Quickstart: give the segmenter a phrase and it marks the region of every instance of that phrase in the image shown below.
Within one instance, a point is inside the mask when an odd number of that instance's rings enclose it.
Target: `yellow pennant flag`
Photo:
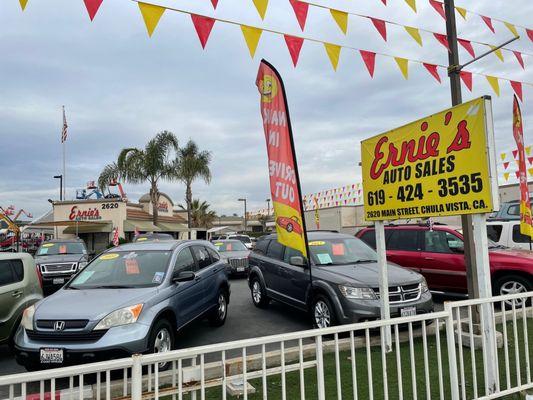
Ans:
[[[23,11],[25,10],[28,0],[19,0],[20,5]]]
[[[506,153],[501,153],[500,156],[503,162],[506,158],[507,153],[506,155]]]
[[[341,48],[340,46],[325,42],[324,45],[332,66],[335,71],[336,71],[338,65]]]
[[[492,76],[486,75],[486,78],[492,88],[497,96],[499,97],[500,95],[500,90],[499,85],[498,78]]]
[[[261,19],[264,19],[267,9],[268,5],[268,0],[252,0],[258,12],[261,17]]]
[[[528,171],[529,175],[532,176],[533,176],[533,168],[529,168]]]
[[[165,10],[165,8],[158,6],[150,4],[139,2],[138,4],[146,26],[149,36],[151,37],[163,14]]]
[[[415,13],[417,12],[416,4],[416,0],[405,0],[406,3],[412,8]]]
[[[531,145],[526,147],[525,146],[525,151],[528,156],[529,156],[531,152],[532,147]]]
[[[508,181],[510,174],[509,172],[505,172],[504,175],[505,182],[506,181]]]
[[[504,61],[504,59],[501,48],[496,50],[495,49],[494,53],[503,63]],[[495,46],[489,45],[493,51],[496,47],[497,46]]]
[[[515,26],[512,24],[508,22],[504,22],[505,26],[512,32],[515,37],[519,35]]]
[[[244,25],[241,25],[241,29],[248,48],[251,56],[253,58],[255,54],[261,35],[263,31],[257,28]]]
[[[404,58],[396,57],[394,57],[395,60],[403,75],[405,79],[408,79],[408,60]]]
[[[347,33],[348,21],[348,14],[345,12],[334,9],[330,9],[331,14],[334,19],[341,30],[345,35]]]
[[[423,46],[422,39],[420,33],[418,29],[413,27],[405,26],[405,29],[417,43],[421,46]]]
[[[461,15],[464,20],[466,20],[466,16],[467,10],[465,8],[459,7],[455,7],[456,11]]]

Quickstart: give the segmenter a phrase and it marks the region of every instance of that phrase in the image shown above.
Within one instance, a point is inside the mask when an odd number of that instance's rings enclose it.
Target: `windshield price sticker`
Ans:
[[[366,140],[362,141],[362,159],[363,185],[365,196],[364,207],[366,220],[384,220],[407,219],[419,217],[444,216],[492,212],[493,208],[491,180],[488,143],[486,99],[480,98]]]
[[[46,243],[42,245],[43,248],[47,248],[52,247],[56,244],[53,243]]]
[[[119,254],[115,253],[107,253],[109,254],[105,254],[99,257],[100,260],[110,260],[115,259],[119,257]]]

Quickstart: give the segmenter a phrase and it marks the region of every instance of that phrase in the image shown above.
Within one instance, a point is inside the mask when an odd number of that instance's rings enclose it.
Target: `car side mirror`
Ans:
[[[289,263],[294,266],[305,267],[307,266],[304,257],[300,256],[294,256],[290,257]]]
[[[195,273],[191,271],[176,271],[173,276],[172,281],[176,283],[182,282],[193,281],[195,277]]]

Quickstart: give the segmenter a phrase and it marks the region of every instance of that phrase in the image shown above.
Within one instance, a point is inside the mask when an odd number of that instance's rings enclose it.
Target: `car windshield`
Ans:
[[[171,251],[132,251],[130,252],[108,252],[101,255],[93,261],[77,275],[68,287],[70,289],[91,289],[102,288],[107,289],[152,287],[160,285],[163,281],[166,274]]]
[[[38,256],[52,255],[73,254],[86,254],[87,252],[83,243],[75,242],[67,242],[63,243],[59,242],[52,243],[43,243],[39,248],[36,254]]]
[[[309,242],[309,247],[312,259],[315,265],[341,265],[368,262],[377,262],[377,256],[374,250],[357,238],[335,238],[333,239],[328,239],[314,240]]]
[[[248,250],[241,241],[237,240],[232,240],[234,241],[219,242],[215,242],[214,244],[219,252],[223,252],[242,251],[246,251]]]
[[[240,241],[244,243],[251,243],[251,239],[247,236],[238,235],[236,236],[232,236],[231,239],[235,239]]]

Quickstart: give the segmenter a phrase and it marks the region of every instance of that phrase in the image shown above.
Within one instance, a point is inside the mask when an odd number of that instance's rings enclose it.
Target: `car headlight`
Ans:
[[[82,261],[78,263],[78,271],[79,271],[85,267],[88,263],[87,261]]]
[[[35,311],[35,306],[33,305],[31,306],[26,308],[23,312],[21,323],[22,327],[26,330],[28,330],[32,331],[33,329],[33,322]]]
[[[95,330],[106,330],[113,327],[135,323],[137,320],[143,308],[143,304],[139,304],[123,308],[112,312],[102,319],[94,329]]]
[[[426,280],[425,281],[424,277],[420,283],[421,292],[424,293],[429,291],[429,290]]]
[[[349,286],[339,285],[339,290],[346,298],[353,299],[375,300],[377,298],[372,288],[357,287],[353,287]]]

